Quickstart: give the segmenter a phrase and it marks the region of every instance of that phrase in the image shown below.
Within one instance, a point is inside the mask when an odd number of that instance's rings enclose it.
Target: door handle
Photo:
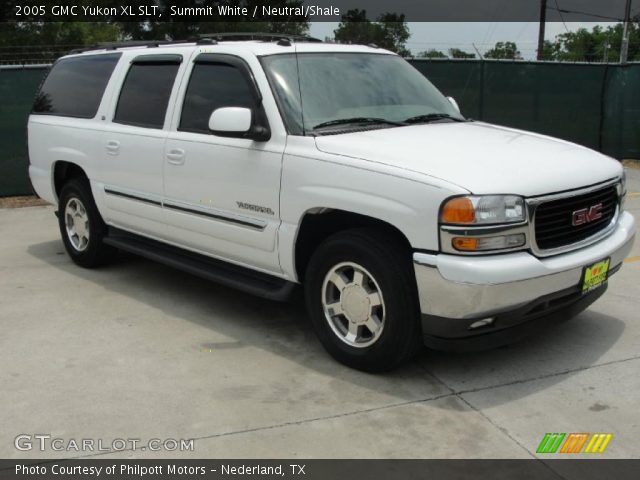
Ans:
[[[177,148],[175,149],[171,149],[166,155],[169,162],[174,165],[180,165],[184,164],[185,160],[185,150]]]
[[[106,149],[108,154],[112,155],[116,155],[119,153],[120,147],[120,142],[115,140],[111,140],[107,142]]]

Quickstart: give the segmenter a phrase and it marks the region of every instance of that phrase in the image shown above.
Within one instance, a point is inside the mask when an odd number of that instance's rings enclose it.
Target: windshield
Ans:
[[[296,63],[296,54],[280,54],[264,57],[262,61],[290,133],[298,135],[335,127],[336,122],[342,132],[350,128],[362,128],[362,124],[391,127],[407,120],[423,116],[442,118],[451,117],[458,120],[464,119],[451,104],[422,74],[401,58],[396,55],[368,53],[300,53]]]

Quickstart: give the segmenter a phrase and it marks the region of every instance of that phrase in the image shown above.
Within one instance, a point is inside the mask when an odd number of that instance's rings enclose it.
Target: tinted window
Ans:
[[[162,128],[164,121],[169,99],[179,65],[175,63],[164,63],[160,64],[148,63],[133,63],[130,68],[122,87],[114,118],[115,122],[153,128]]]
[[[50,72],[43,83],[37,95],[33,108],[33,113],[86,118],[93,118],[96,114],[105,89],[121,53],[100,55],[73,57],[60,60],[54,64]]]
[[[180,123],[179,130],[197,132],[210,133],[208,126],[209,117],[216,108],[235,106],[236,107],[255,108],[256,102],[252,89],[246,77],[235,67],[222,64],[201,63],[194,66],[185,96]]]

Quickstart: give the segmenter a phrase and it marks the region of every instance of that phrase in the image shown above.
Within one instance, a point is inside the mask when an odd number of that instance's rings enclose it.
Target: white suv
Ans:
[[[539,135],[464,119],[451,99],[447,99],[422,75],[396,54],[372,47],[339,45],[277,37],[247,41],[222,36],[189,43],[124,44],[71,54],[57,61],[42,85],[29,120],[30,179],[39,196],[58,206],[59,225],[67,253],[81,267],[94,267],[107,261],[120,248],[270,299],[286,299],[296,284],[304,284],[309,314],[322,344],[338,361],[363,370],[378,371],[395,367],[424,344],[434,348],[465,349],[502,344],[583,310],[606,290],[607,277],[619,269],[636,236],[633,217],[624,211],[625,185],[621,163],[581,146]]]

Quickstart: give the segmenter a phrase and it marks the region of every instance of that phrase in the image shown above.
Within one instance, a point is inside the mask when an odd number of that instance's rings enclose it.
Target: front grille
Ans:
[[[568,246],[586,239],[596,234],[607,227],[615,216],[618,200],[618,196],[616,186],[611,186],[596,191],[542,203],[537,206],[535,213],[535,230],[536,242],[539,249],[545,250]],[[601,218],[576,226],[572,225],[573,213],[582,209],[587,209],[602,202]]]

